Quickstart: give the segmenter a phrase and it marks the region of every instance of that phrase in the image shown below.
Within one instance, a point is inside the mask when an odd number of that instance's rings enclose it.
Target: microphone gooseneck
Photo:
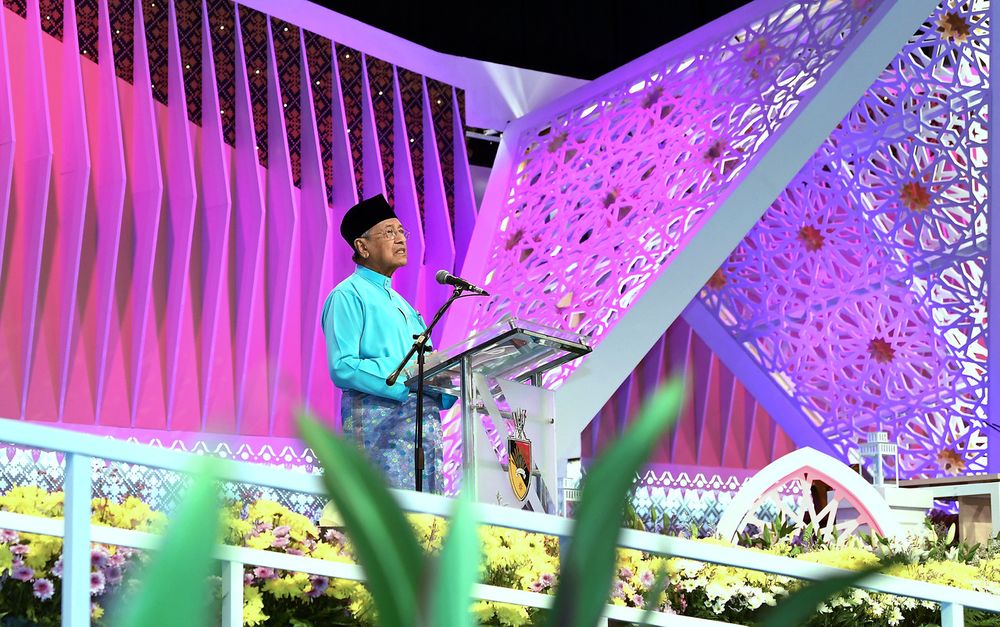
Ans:
[[[457,288],[483,296],[489,296],[489,293],[462,278],[452,275],[446,270],[441,269],[437,272],[435,276],[437,283],[444,285],[450,285]]]

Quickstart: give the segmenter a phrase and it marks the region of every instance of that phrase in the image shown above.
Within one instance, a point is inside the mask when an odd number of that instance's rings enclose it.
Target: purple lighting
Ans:
[[[986,469],[986,439],[981,420],[986,420],[988,199],[989,3],[982,1],[954,7],[946,2],[930,17],[705,287],[700,298],[737,342],[843,455],[873,430],[885,430],[899,443],[902,472],[905,476],[978,473]]]
[[[401,70],[371,54],[352,57],[349,77],[334,59],[334,41],[228,0],[139,3],[83,0],[65,4],[74,11],[39,14],[39,2],[5,2],[0,41],[0,200],[0,241],[0,416],[58,423],[119,436],[128,429],[139,439],[190,442],[207,439],[205,432],[233,435],[232,443],[292,436],[294,413],[306,406],[336,426],[338,402],[327,371],[318,314],[327,292],[354,268],[335,228],[344,210],[356,201],[362,172],[396,191],[407,189],[407,228],[446,243],[444,255],[413,258],[408,293],[416,303],[426,303],[436,270],[454,271],[452,241],[464,250],[476,207],[455,190],[471,190],[464,150],[460,90],[409,71],[403,92],[394,83]],[[377,148],[368,163],[353,163],[354,137]],[[409,134],[424,139],[414,165]],[[437,186],[417,203],[416,183]]]
[[[483,280],[487,289],[502,296],[479,307],[471,316],[472,327],[483,328],[508,314],[579,332],[599,342],[693,236],[764,146],[835,63],[853,33],[857,32],[874,9],[875,3],[805,2],[784,5],[744,25],[733,24],[700,47],[669,51],[668,56],[645,60],[645,68],[613,73],[619,82],[613,89],[573,104],[548,118],[533,116],[534,126],[523,132],[512,156],[513,169],[480,271],[465,272]],[[573,363],[552,374],[549,384],[563,379],[579,364]]]

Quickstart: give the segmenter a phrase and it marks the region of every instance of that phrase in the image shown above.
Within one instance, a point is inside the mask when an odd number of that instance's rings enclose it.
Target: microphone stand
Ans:
[[[422,492],[423,486],[422,475],[424,467],[423,434],[424,364],[425,355],[432,331],[445,312],[455,300],[464,296],[472,296],[477,294],[463,294],[463,288],[456,286],[448,300],[441,306],[425,330],[414,336],[414,342],[396,369],[386,380],[386,385],[393,386],[413,355],[417,354],[417,375],[415,437],[415,491]]]

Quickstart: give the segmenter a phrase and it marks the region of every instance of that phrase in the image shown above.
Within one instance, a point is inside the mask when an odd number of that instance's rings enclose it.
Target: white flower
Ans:
[[[894,607],[891,612],[888,618],[889,625],[897,625],[902,621],[903,617],[902,613],[898,607]]]
[[[711,582],[705,588],[705,594],[711,599],[716,599],[722,602],[723,606],[733,596],[734,590],[727,586],[715,582]]]
[[[872,599],[872,602],[868,606],[872,615],[876,617],[881,617],[883,614],[885,609],[881,601],[877,599]]]

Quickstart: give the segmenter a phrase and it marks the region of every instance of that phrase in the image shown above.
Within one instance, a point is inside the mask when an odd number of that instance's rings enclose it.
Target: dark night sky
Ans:
[[[504,2],[465,2],[399,3],[374,0],[319,0],[319,4],[375,27],[441,52],[586,79],[595,78],[645,53],[745,4],[749,0],[700,0],[618,1],[508,0]]]

